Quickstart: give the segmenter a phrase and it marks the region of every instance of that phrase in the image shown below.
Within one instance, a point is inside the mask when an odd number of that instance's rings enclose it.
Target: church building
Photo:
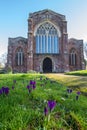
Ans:
[[[47,10],[44,10],[32,13],[29,14],[28,23],[28,33],[27,38],[22,37],[10,38],[8,40],[8,48],[7,65],[12,67],[12,71],[15,72],[28,72],[32,70],[43,73],[60,72],[65,72],[69,71],[80,70],[84,69],[84,64],[83,45],[83,40],[78,40],[73,38],[69,39],[68,38],[67,27],[67,23],[65,15],[60,14],[55,12],[51,10],[45,9]]]

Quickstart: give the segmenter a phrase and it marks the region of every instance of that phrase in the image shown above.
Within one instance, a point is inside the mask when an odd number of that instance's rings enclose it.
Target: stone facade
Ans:
[[[67,26],[67,22],[65,16],[57,13],[50,10],[43,10],[41,11],[40,11],[32,13],[29,14],[28,23],[28,37],[27,39],[22,37],[13,38],[9,38],[8,41],[8,62],[7,64],[11,66],[14,73],[15,72],[27,72],[31,70],[33,70],[39,72],[65,72],[73,70],[80,70],[84,69],[84,65],[83,46],[83,42],[82,40],[70,39],[68,41]],[[59,51],[55,53],[55,50],[53,53],[49,53],[49,51],[48,51],[45,53],[42,52],[38,53],[36,51],[37,46],[36,41],[36,36],[37,30],[41,25],[45,25],[45,24],[53,27],[54,29],[52,30],[56,30],[58,35],[58,46],[57,46]],[[50,45],[52,41],[48,42],[46,41],[48,48],[44,47],[47,49],[49,49],[49,45]],[[46,35],[48,35],[48,32],[50,30],[46,30]],[[46,27],[46,29],[50,28],[48,27]],[[52,47],[50,47],[51,49],[52,51]],[[53,48],[54,46],[56,50],[56,48],[54,45]],[[48,38],[50,36],[46,37]],[[41,49],[43,49],[42,47]],[[44,35],[45,37],[45,34]],[[41,45],[40,46],[41,48]]]
[[[76,62],[75,66],[69,64],[69,70],[71,71],[76,70],[80,70],[85,69],[84,59],[83,48],[83,40],[77,40],[73,38],[71,39],[69,39],[68,42],[68,47],[69,53],[70,55],[70,51],[73,49],[75,49],[76,58]]]

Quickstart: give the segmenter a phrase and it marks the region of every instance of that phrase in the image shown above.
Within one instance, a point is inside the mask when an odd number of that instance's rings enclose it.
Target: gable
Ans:
[[[30,13],[29,16],[31,18],[35,18],[36,16],[36,18],[40,16],[41,18],[48,19],[52,19],[53,15],[54,16],[62,21],[63,21],[67,20],[65,19],[65,15],[60,14],[48,9],[44,9],[46,10],[37,11],[39,12]]]
[[[15,38],[9,38],[8,41],[8,45],[12,46],[11,45],[17,46],[19,43],[26,44],[27,44],[27,38],[21,37],[17,37]]]

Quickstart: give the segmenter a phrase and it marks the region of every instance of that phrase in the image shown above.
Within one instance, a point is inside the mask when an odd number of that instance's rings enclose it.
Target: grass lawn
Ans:
[[[75,70],[74,72],[70,72],[66,74],[68,75],[62,74],[53,74],[55,75],[51,74],[46,74],[46,76],[53,79],[58,81],[64,85],[73,89],[73,90],[80,91],[85,95],[87,96],[87,75],[86,77],[87,73],[87,70],[86,72],[84,71],[78,71],[76,72]],[[77,75],[78,73],[78,77]]]
[[[87,100],[86,102],[87,97],[82,94],[78,91],[82,89],[81,88],[75,89],[75,91],[74,92],[71,88],[70,81],[71,79],[71,84],[75,82],[72,80],[81,81],[77,79],[78,77],[75,77],[76,79],[73,79],[67,76],[69,78],[65,78],[61,76],[51,74],[46,75],[38,74],[1,74],[0,77],[0,130],[86,130],[87,128]]]
[[[65,74],[72,75],[83,76],[87,76],[87,70],[82,70],[78,71],[74,71],[68,72]]]

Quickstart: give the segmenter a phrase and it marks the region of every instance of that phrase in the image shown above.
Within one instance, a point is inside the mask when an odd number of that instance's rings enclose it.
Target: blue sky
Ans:
[[[50,9],[58,13],[62,14],[66,16],[68,32],[68,36],[69,38],[72,37],[79,39],[84,39],[82,40],[87,41],[87,0],[0,0],[0,54],[1,54],[7,51],[8,39],[8,37],[16,37],[20,36],[27,37],[27,31],[28,27],[27,25],[27,21],[29,14],[29,13],[34,12],[45,9]]]

